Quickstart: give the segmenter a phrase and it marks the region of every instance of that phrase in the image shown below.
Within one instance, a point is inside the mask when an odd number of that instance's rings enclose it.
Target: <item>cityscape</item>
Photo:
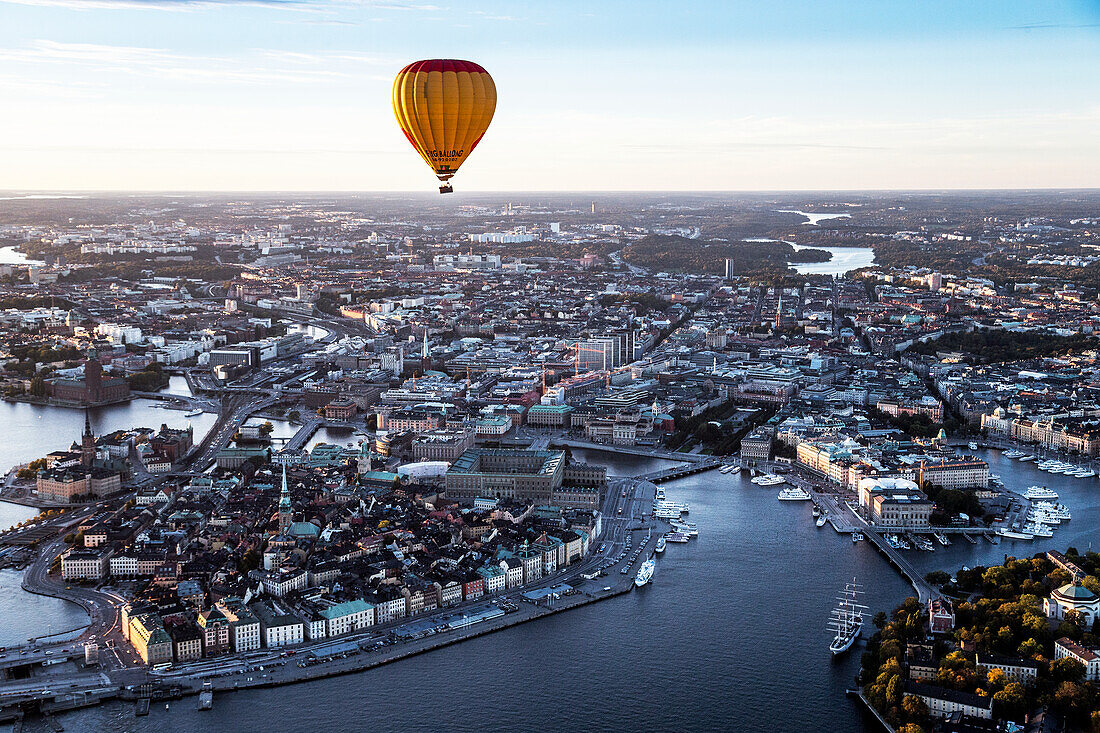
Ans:
[[[840,2],[831,16],[803,7],[711,3],[605,8],[279,0],[0,0],[0,84],[27,116],[0,125],[0,310],[0,723],[15,731],[312,730],[888,731],[892,733],[1100,732],[1100,168],[1092,78],[1073,89],[1058,64],[1098,62],[1096,9],[1086,2],[929,8]],[[841,87],[808,90],[803,108],[772,100],[766,73],[733,48],[737,39],[785,48],[774,78],[836,80],[866,52],[879,59]],[[688,76],[716,59],[755,70],[713,108],[693,114],[675,100],[716,81]],[[868,35],[966,59],[963,76],[990,84],[975,96],[945,59],[919,61],[867,42]],[[602,112],[589,110],[586,71],[619,74]],[[924,75],[942,85],[899,104],[886,80]],[[919,127],[888,119],[910,103],[946,106]],[[667,114],[642,109],[653,74],[667,85]],[[650,178],[613,161],[639,152],[654,159]],[[531,87],[555,100],[554,121],[537,118]],[[970,58],[964,44],[1003,51],[1004,75],[990,57]],[[541,60],[556,57],[578,87],[562,86]],[[528,49],[501,40],[501,26],[529,36]],[[841,54],[806,72],[816,47]],[[255,27],[268,37],[247,42],[225,34]],[[460,34],[433,48],[418,31]],[[369,147],[347,137],[357,114]],[[993,113],[982,94],[1015,96]]]

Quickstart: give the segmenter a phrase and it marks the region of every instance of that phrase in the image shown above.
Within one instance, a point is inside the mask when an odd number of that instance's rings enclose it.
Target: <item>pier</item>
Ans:
[[[872,542],[887,559],[889,563],[907,579],[917,592],[917,598],[922,603],[926,603],[930,600],[942,597],[940,591],[934,586],[926,581],[917,569],[903,556],[902,552],[888,543],[880,532],[869,527],[864,532],[865,537]]]

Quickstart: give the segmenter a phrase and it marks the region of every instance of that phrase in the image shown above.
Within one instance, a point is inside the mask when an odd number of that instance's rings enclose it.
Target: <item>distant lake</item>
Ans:
[[[811,274],[842,275],[849,271],[873,265],[874,259],[874,253],[872,248],[860,247],[836,247],[799,245],[793,242],[786,241],[794,250],[811,249],[823,250],[830,253],[831,257],[829,261],[810,263],[792,263],[792,268],[800,274]],[[750,238],[743,241],[754,242],[774,242],[779,240],[764,238]]]
[[[0,247],[0,264],[45,264],[37,260],[30,260],[24,253],[20,252],[13,246]]]
[[[819,249],[829,252],[832,256],[828,262],[804,263],[793,263],[792,267],[801,274],[813,274],[842,275],[849,271],[870,266],[874,263],[874,253],[872,248],[858,247],[834,247],[802,246],[791,243],[794,250],[811,249]]]
[[[835,213],[821,213],[807,212],[799,210],[777,210],[777,213],[792,213],[801,215],[807,217],[810,221],[803,223],[813,226],[824,220],[843,218],[850,218],[850,214],[846,213],[837,214]]]

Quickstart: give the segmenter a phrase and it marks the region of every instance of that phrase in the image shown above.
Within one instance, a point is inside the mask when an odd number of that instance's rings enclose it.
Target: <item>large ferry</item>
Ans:
[[[812,499],[811,495],[803,489],[799,487],[792,488],[786,488],[780,491],[777,498],[781,501],[806,501]]]
[[[772,486],[784,483],[785,479],[780,476],[772,474],[765,474],[751,479],[752,483],[761,486]]]
[[[838,605],[831,613],[828,628],[836,633],[830,646],[831,654],[836,655],[844,653],[849,649],[860,634],[863,622],[863,613],[867,610],[867,606],[860,603],[859,599],[863,594],[862,587],[854,579],[845,586],[838,598]]]
[[[1059,498],[1058,493],[1043,486],[1034,485],[1027,488],[1023,496],[1030,500],[1049,500],[1054,501]]]
[[[642,587],[651,581],[654,572],[655,564],[654,559],[649,559],[640,566],[635,579],[635,583],[636,587]]]

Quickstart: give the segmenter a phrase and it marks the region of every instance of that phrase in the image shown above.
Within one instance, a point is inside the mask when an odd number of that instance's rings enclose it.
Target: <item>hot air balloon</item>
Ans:
[[[442,182],[440,194],[452,192],[450,180],[484,135],[494,114],[496,103],[496,87],[490,75],[479,64],[461,60],[436,59],[413,62],[400,71],[394,81],[392,97],[394,112],[399,124],[409,141]]]

